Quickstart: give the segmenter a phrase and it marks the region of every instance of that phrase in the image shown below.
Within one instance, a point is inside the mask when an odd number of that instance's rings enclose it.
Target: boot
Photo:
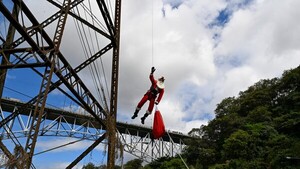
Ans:
[[[143,125],[146,118],[147,118],[149,114],[147,113],[145,113],[143,117],[141,118],[141,122]]]
[[[138,111],[139,113],[140,108],[136,108],[136,109],[133,116],[130,118],[135,119],[138,115]]]

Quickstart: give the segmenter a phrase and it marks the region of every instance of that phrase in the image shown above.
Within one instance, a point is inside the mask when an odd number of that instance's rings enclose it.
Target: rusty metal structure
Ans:
[[[123,149],[143,159],[154,159],[165,155],[172,156],[181,151],[183,145],[182,140],[189,137],[181,134],[171,132],[160,140],[154,141],[150,138],[151,129],[144,127],[127,124],[116,121],[117,113],[118,84],[121,11],[121,0],[50,0],[36,1],[45,5],[44,13],[36,13],[30,1],[26,3],[22,0],[12,0],[4,1],[0,0],[0,31],[5,32],[6,36],[0,36],[0,99],[0,110],[1,115],[0,128],[1,135],[0,142],[1,156],[11,163],[14,168],[36,168],[32,162],[38,137],[42,136],[53,135],[57,136],[66,134],[66,136],[95,141],[84,152],[71,162],[67,168],[72,168],[98,145],[104,142],[108,145],[107,168],[112,169],[115,164],[115,150],[119,143],[123,144]],[[37,88],[32,90],[37,94],[24,102],[2,98],[8,74],[10,70],[30,70],[30,75],[34,74],[38,79],[39,84]],[[101,95],[99,99],[85,82],[85,70],[103,58],[110,58],[110,91],[108,100],[103,86],[99,85],[97,89]],[[71,113],[46,107],[50,96],[53,92],[59,92],[83,111],[83,114]],[[64,39],[74,26],[76,30],[83,50],[76,57],[71,51],[78,50],[71,39],[75,38],[71,33],[68,40]],[[19,153],[17,156],[3,143],[4,139],[11,139]],[[61,130],[60,127],[66,124],[73,127],[68,130]],[[18,138],[26,138],[25,144],[19,144]],[[20,125],[20,131],[14,131],[14,126]],[[94,128],[95,133],[88,132],[88,128]],[[97,44],[96,50],[93,45],[89,46],[92,42]],[[106,79],[103,74],[99,79]],[[83,58],[80,54],[84,54],[87,58]],[[26,124],[22,119],[27,119]],[[80,62],[75,58],[81,58]],[[73,27],[68,26],[73,23]],[[15,123],[19,119],[19,124]]]
[[[6,74],[7,69],[30,68],[42,77],[40,88],[37,96],[27,102],[23,109],[31,105],[35,105],[33,116],[26,143],[22,150],[25,151],[24,156],[17,167],[30,168],[40,126],[42,120],[44,115],[44,110],[47,99],[48,93],[55,89],[59,89],[92,115],[99,123],[108,129],[106,133],[95,142],[96,145],[108,136],[109,142],[115,143],[116,135],[115,122],[117,103],[118,77],[120,20],[121,0],[115,0],[115,18],[114,22],[111,14],[108,10],[107,3],[103,0],[96,0],[98,8],[101,12],[105,27],[108,31],[106,32],[96,27],[79,15],[80,13],[75,13],[75,8],[80,5],[85,6],[83,0],[65,0],[59,4],[57,1],[48,0],[49,4],[57,7],[57,12],[41,22],[35,16],[31,10],[25,2],[21,0],[12,0],[11,3],[0,1],[0,7],[1,13],[9,22],[9,30],[6,39],[2,38],[1,53],[1,75]],[[69,16],[71,16],[80,22],[96,32],[107,38],[109,43],[95,54],[75,68],[72,67],[60,49],[62,43],[62,39]],[[111,103],[110,110],[104,108],[85,85],[77,73],[101,56],[109,50],[113,50],[112,59]],[[45,29],[50,25],[56,21],[55,31],[52,39]],[[114,160],[114,151],[109,151],[108,168],[113,168]],[[0,144],[2,150],[12,161],[14,157],[3,144]],[[1,127],[19,114],[12,114],[1,121]],[[6,75],[3,75],[0,83],[2,93]],[[59,87],[63,84],[71,92],[67,93]],[[78,157],[68,168],[72,168],[81,157]],[[109,143],[109,149],[114,149],[114,145]],[[12,9],[9,9],[9,4],[13,5]],[[36,68],[43,67],[43,71]],[[25,53],[20,56],[20,52]],[[12,54],[14,59],[12,60]]]

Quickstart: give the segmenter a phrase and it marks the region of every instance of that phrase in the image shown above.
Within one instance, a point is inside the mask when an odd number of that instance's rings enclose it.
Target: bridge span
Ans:
[[[158,158],[166,156],[172,157],[179,153],[181,153],[185,145],[184,140],[192,137],[175,131],[166,130],[168,131],[162,138],[153,140],[151,136],[152,128],[148,126],[131,124],[118,121],[116,125],[117,127],[117,137],[120,144],[119,150],[120,149],[137,157],[147,162],[149,162]],[[44,136],[72,137],[84,140],[97,140],[107,130],[98,122],[87,112],[72,112],[54,108],[46,107],[44,111],[43,119],[39,133],[39,137]],[[1,98],[1,121],[11,114],[17,113],[18,115],[0,128],[2,139],[9,139],[12,132],[16,139],[26,137],[29,129],[29,124],[32,119],[32,114],[34,111],[34,105],[30,106],[25,109],[26,103],[14,99],[6,98]],[[107,144],[107,139],[102,143]]]

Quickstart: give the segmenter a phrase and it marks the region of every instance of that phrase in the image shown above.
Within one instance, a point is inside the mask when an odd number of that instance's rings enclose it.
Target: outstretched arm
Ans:
[[[153,74],[154,73],[156,69],[153,67],[151,68],[151,72],[149,77],[152,84],[155,84],[155,80]]]

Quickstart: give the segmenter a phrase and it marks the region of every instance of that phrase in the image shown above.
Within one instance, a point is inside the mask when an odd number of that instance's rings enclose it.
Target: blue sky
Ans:
[[[129,123],[140,124],[139,119],[131,120],[132,114],[138,102],[149,87],[150,83],[148,77],[151,67],[156,66],[155,76],[165,75],[166,81],[166,91],[159,108],[164,118],[165,124],[168,129],[187,133],[193,128],[206,124],[214,117],[214,110],[219,102],[226,97],[237,96],[239,92],[245,90],[249,86],[262,79],[277,77],[285,70],[297,67],[300,62],[300,23],[298,22],[300,1],[296,0],[289,0],[285,1],[277,0],[270,1],[264,0],[217,0],[213,1],[207,0],[147,0],[141,1],[127,0],[122,2],[120,69],[118,108],[118,120]],[[6,86],[30,96],[35,96],[40,82],[35,76],[23,77],[24,71],[14,70],[9,72]],[[70,57],[71,64],[75,67],[82,62],[80,46],[76,47],[75,40],[77,34],[74,28],[68,26],[63,45],[63,53]],[[74,104],[58,92],[49,95],[49,104],[66,109]],[[30,1],[30,7],[36,10],[40,20],[49,13],[52,14],[54,9],[40,5],[40,1]],[[80,75],[92,91],[96,93],[88,71],[82,71]],[[4,96],[25,99],[29,99],[6,88]],[[152,126],[153,115],[146,119],[146,126]],[[66,151],[68,157],[72,153],[71,148]],[[3,22],[1,18],[1,33],[3,33]],[[146,110],[146,104],[141,111],[142,115]],[[76,147],[84,147],[82,142]],[[55,142],[51,140],[47,144]],[[61,153],[53,153],[54,156]],[[64,163],[63,160],[56,163]],[[110,65],[106,64],[108,70]]]

